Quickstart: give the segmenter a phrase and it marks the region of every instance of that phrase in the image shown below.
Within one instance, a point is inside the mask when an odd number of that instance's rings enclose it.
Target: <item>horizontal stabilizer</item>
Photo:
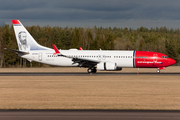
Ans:
[[[17,50],[10,49],[8,48],[4,48],[4,49],[15,52],[19,54],[30,54],[27,52],[25,52]]]

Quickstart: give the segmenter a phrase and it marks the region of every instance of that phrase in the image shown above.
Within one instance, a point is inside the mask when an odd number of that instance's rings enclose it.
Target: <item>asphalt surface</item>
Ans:
[[[126,110],[0,110],[0,120],[180,120],[180,111],[152,111]]]
[[[167,75],[178,75],[179,77],[180,73],[155,73],[157,72],[153,73],[143,73],[145,72],[141,73],[121,73],[117,72],[119,73],[113,72],[102,72],[94,73],[90,74],[85,72],[2,72],[1,71],[0,76],[91,76],[89,75],[96,76],[105,76],[114,75],[112,76],[121,75],[164,75],[162,76]]]
[[[0,110],[0,120],[180,120],[180,111],[166,111],[158,110],[160,111],[142,110]],[[126,73],[106,72],[99,72],[95,74],[90,74],[83,72],[82,73],[76,72],[36,72],[23,72],[25,73],[19,72],[3,72],[5,73],[0,73],[0,76],[87,76],[91,75],[93,76],[122,75],[175,75],[179,76],[180,74],[180,73]]]

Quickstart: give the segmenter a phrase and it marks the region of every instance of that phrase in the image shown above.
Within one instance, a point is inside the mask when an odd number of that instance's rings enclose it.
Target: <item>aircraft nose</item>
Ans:
[[[175,64],[177,62],[173,59],[171,59],[170,62],[171,65]]]

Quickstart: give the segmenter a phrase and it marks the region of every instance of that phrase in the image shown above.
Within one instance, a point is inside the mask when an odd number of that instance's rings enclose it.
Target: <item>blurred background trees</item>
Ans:
[[[98,49],[107,50],[132,50],[151,51],[158,52],[166,54],[177,61],[178,66],[180,62],[180,29],[169,29],[165,27],[147,29],[149,28],[142,27],[135,30],[131,28],[115,28],[117,27],[111,28],[112,27],[106,28],[98,27],[90,28],[76,28],[78,27],[73,28],[65,27],[67,28],[55,27],[46,26],[44,27],[36,26],[26,27],[26,28],[39,44],[52,48],[52,44],[54,44],[60,49],[64,49],[77,48],[81,47],[85,50],[100,50]],[[17,51],[18,47],[14,33],[13,27],[8,25],[3,25],[5,26],[0,27],[0,67],[31,67],[31,64],[26,60],[19,57],[14,53],[10,51],[4,50],[4,48],[16,49]],[[39,63],[33,62],[32,65],[34,67],[40,67],[45,65]]]

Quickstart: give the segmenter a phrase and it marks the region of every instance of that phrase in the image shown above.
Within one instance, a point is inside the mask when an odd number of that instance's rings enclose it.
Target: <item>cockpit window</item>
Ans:
[[[167,56],[162,56],[162,58],[170,58]]]

